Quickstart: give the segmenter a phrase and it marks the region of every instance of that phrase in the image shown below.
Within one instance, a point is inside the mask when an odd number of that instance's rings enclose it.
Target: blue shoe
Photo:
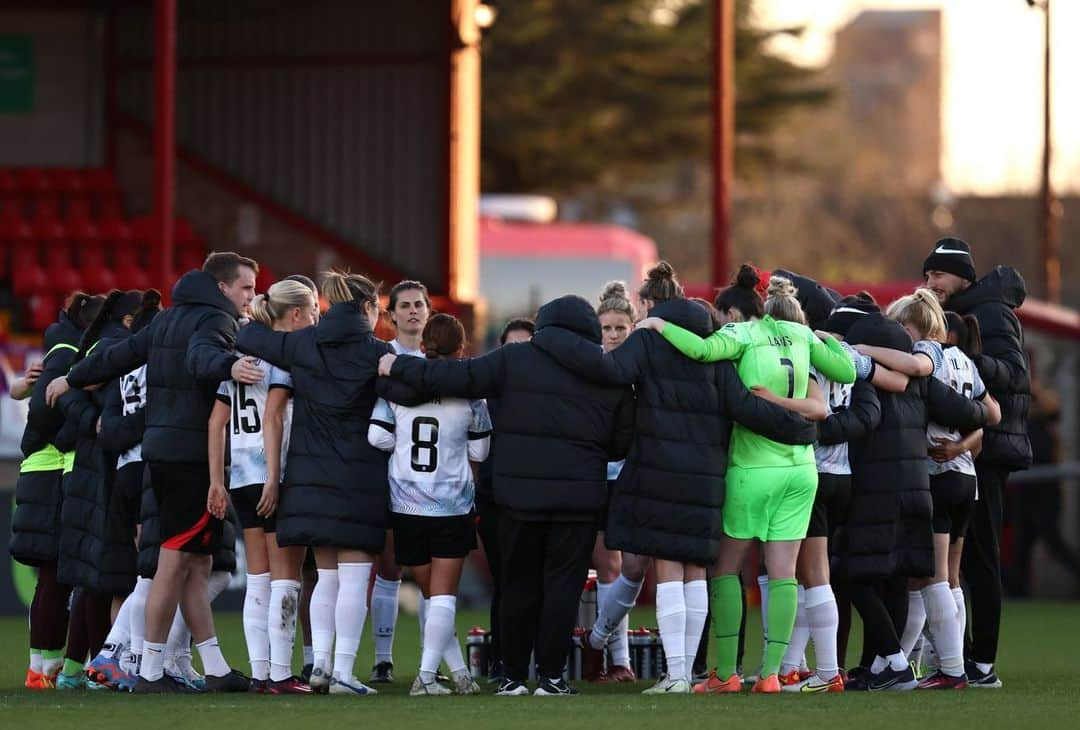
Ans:
[[[88,683],[86,675],[81,673],[76,675],[69,675],[61,673],[57,676],[56,685],[56,689],[61,690],[78,690],[87,689]]]
[[[103,687],[111,689],[119,689],[119,682],[127,673],[121,668],[119,659],[114,656],[106,656],[99,653],[86,668],[86,675],[89,681]]]

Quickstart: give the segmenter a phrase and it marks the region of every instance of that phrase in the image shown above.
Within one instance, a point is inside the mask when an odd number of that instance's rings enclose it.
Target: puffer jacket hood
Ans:
[[[1020,308],[1027,296],[1026,284],[1022,276],[1015,268],[999,265],[969,288],[950,297],[945,308],[963,314],[982,304],[996,302],[1004,304],[1013,309]]]
[[[47,354],[58,343],[77,344],[81,338],[82,330],[70,319],[65,311],[61,310],[57,321],[48,326],[44,335],[44,349]]]
[[[879,313],[870,313],[859,318],[850,328],[845,338],[847,343],[854,346],[860,344],[887,348],[910,353],[912,348],[912,340],[903,326]]]
[[[172,298],[174,306],[187,305],[200,305],[212,307],[225,311],[238,318],[240,314],[233,303],[221,292],[217,282],[214,278],[200,270],[191,270],[184,274],[177,282],[172,291]]]
[[[655,306],[649,312],[649,316],[658,317],[684,328],[703,338],[710,336],[713,331],[712,321],[711,317],[704,307],[697,303],[687,299],[673,299]]]
[[[820,329],[841,297],[838,293],[825,287],[812,279],[784,269],[776,269],[771,273],[775,276],[780,276],[790,279],[797,290],[796,297],[806,314],[808,326],[812,329]]]
[[[372,330],[369,320],[364,316],[360,302],[353,301],[333,305],[321,318],[315,329],[315,341],[320,344],[341,344],[366,340],[371,336]]]
[[[574,295],[566,295],[553,300],[540,307],[536,321],[537,332],[545,327],[557,327],[569,330],[597,344],[602,343],[602,336],[600,322],[591,304],[582,297]]]

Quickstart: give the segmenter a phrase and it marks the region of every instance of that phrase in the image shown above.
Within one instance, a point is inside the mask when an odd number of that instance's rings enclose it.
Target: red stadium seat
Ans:
[[[32,224],[34,241],[41,247],[46,247],[57,244],[62,244],[67,243],[68,239],[67,229],[59,219],[52,217],[45,218],[36,218]]]
[[[82,278],[79,271],[74,265],[69,246],[62,244],[54,244],[45,249],[45,270],[47,278],[47,286],[54,294],[64,294],[82,288]]]
[[[201,246],[193,247],[189,245],[177,248],[175,254],[175,271],[179,274],[184,273],[193,269],[201,269],[207,255]]]
[[[26,325],[29,330],[35,332],[42,332],[55,321],[60,303],[56,297],[48,294],[37,294],[29,298],[27,305],[27,320]]]
[[[76,220],[89,218],[91,213],[91,202],[82,170],[67,168],[57,168],[51,172],[52,184],[61,197],[63,204],[63,217],[67,220]]]
[[[256,293],[266,293],[271,285],[276,281],[276,274],[267,266],[260,266],[256,281]]]
[[[38,259],[36,247],[30,246],[24,246],[12,251],[12,290],[16,297],[26,297],[36,294],[43,294],[48,292],[48,278]]]
[[[8,279],[14,276],[16,269],[15,263],[16,253],[21,250],[27,252],[32,259],[36,260],[36,248],[33,242],[33,230],[29,223],[21,218],[0,218],[0,278]]]
[[[101,220],[97,227],[102,241],[107,247],[130,246],[133,241],[133,236],[131,228],[128,222],[119,217],[109,217]]]
[[[24,201],[15,176],[13,170],[0,168],[0,217],[9,218],[17,218],[25,216]]]
[[[50,174],[45,169],[31,168],[20,168],[15,171],[16,183],[19,191],[25,200],[29,202],[35,218],[58,218],[60,210],[60,201],[58,191]]]
[[[150,287],[150,278],[146,271],[145,271],[133,263],[124,262],[114,265],[112,270],[115,277],[116,287],[124,290],[135,289],[146,289]]]

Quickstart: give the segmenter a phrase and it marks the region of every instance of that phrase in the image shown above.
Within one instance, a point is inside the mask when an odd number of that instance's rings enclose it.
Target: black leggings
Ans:
[[[71,588],[58,582],[56,577],[57,563],[53,561],[40,566],[37,583],[30,608],[30,646],[43,651],[63,650],[68,629],[68,604],[71,592]]]
[[[905,579],[895,577],[879,583],[855,583],[850,586],[851,601],[864,621],[864,645],[863,656],[864,660],[874,655],[885,657],[900,652],[900,639],[907,617],[907,592]]]
[[[89,657],[94,657],[101,649],[110,626],[111,596],[78,588],[72,607],[67,640],[66,658],[82,663]]]

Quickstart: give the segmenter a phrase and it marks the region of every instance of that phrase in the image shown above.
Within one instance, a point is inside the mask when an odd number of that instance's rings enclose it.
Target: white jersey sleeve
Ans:
[[[376,403],[369,422],[368,441],[373,447],[385,451],[393,451],[395,446],[395,420],[394,411],[386,400],[379,398]]]
[[[470,401],[470,406],[472,418],[468,433],[468,457],[470,462],[481,462],[487,459],[490,452],[490,445],[492,429],[492,424],[485,399]]]

